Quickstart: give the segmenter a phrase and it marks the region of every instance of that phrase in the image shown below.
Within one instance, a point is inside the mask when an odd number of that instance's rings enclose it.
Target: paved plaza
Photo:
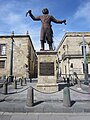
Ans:
[[[0,120],[90,120],[90,114],[88,113],[83,113],[85,114],[81,113],[0,113]]]
[[[28,80],[27,84],[25,84],[22,86],[18,83],[17,89],[14,89],[14,88],[13,84],[9,85],[8,88],[8,94],[6,95],[3,94],[3,88],[0,88],[0,120],[18,120],[16,119],[23,120],[39,120],[43,119],[48,120],[52,119],[53,120],[61,120],[59,119],[66,120],[76,119],[89,120],[90,118],[90,96],[89,92],[90,90],[89,86],[82,84],[81,85],[81,89],[79,89],[77,84],[73,86],[70,87],[71,106],[72,107],[67,107],[63,106],[63,87],[61,87],[61,90],[57,92],[53,93],[48,93],[50,94],[39,92],[41,91],[37,91],[36,86],[36,82],[32,82],[31,84]],[[27,91],[30,86],[32,86],[34,89],[34,105],[31,107],[26,106],[27,95]],[[67,85],[64,83],[60,83],[60,86]]]

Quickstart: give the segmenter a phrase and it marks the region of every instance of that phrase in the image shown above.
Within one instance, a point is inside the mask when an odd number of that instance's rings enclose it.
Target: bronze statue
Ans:
[[[49,45],[49,50],[53,50],[52,44],[53,42],[53,32],[51,22],[58,23],[62,24],[62,23],[66,24],[66,20],[58,20],[54,18],[54,17],[49,15],[49,10],[46,8],[42,10],[43,15],[38,16],[34,16],[31,11],[30,9],[26,14],[26,17],[29,13],[29,15],[33,20],[37,21],[41,20],[42,24],[40,37],[41,45],[41,49],[39,50],[44,50],[44,43],[46,43],[46,41]]]

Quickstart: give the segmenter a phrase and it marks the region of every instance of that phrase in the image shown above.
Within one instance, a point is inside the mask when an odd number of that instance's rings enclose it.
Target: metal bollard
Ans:
[[[67,107],[70,107],[71,105],[70,92],[69,88],[67,87],[65,87],[63,91],[63,105]]]
[[[26,84],[26,78],[24,78],[24,84]]]
[[[89,94],[90,92],[90,82],[89,84]]]
[[[67,84],[71,83],[70,82],[69,77],[67,77]]]
[[[71,83],[70,84],[74,86],[74,80],[75,79],[71,78]]]
[[[15,78],[14,83],[14,88],[17,89],[17,80]]]
[[[20,79],[20,85],[23,86],[23,81],[24,80]]]
[[[77,80],[78,84],[78,88],[76,89],[81,90],[81,83],[79,79]]]
[[[28,107],[32,107],[33,105],[34,96],[33,92],[33,88],[31,86],[29,89],[28,87],[27,93],[27,97],[26,104]]]
[[[5,94],[5,96],[8,92],[8,85],[9,84],[5,83],[3,85],[3,94]]]

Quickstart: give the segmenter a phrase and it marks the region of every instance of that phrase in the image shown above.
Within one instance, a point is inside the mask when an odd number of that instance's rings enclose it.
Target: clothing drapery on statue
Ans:
[[[47,8],[46,8],[42,10],[43,15],[39,16],[34,16],[31,12],[31,10],[29,10],[26,14],[30,13],[29,14],[30,16],[33,20],[38,21],[40,20],[42,23],[41,31],[40,36],[41,46],[41,50],[44,50],[44,43],[46,43],[46,41],[49,45],[49,50],[53,50],[52,44],[53,42],[53,32],[51,22],[57,23],[61,23],[61,24],[66,22],[66,20],[57,20],[52,16],[47,14],[49,13],[49,12]]]

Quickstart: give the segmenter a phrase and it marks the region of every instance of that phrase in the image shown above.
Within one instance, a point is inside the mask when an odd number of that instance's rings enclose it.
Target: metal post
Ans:
[[[12,35],[11,37],[12,41],[11,43],[10,56],[10,76],[9,81],[12,82],[13,82],[13,44],[14,40]]]
[[[6,81],[3,85],[3,94],[7,95],[8,91],[8,85]]]
[[[24,79],[20,78],[20,85],[23,86],[23,80]]]
[[[14,88],[17,89],[17,81],[15,77],[14,82]]]
[[[24,82],[26,85],[26,78],[24,78]]]
[[[81,82],[78,78],[77,83],[78,81],[78,88],[76,89],[81,90]]]
[[[88,76],[87,72],[86,59],[86,50],[85,46],[84,35],[83,36],[83,40],[82,38],[83,46],[83,50],[84,62],[84,76],[85,82],[83,83],[88,84]]]
[[[58,80],[60,80],[61,74],[60,63],[61,63],[60,60],[60,54],[59,53],[57,54],[58,60],[57,62],[58,66]]]

